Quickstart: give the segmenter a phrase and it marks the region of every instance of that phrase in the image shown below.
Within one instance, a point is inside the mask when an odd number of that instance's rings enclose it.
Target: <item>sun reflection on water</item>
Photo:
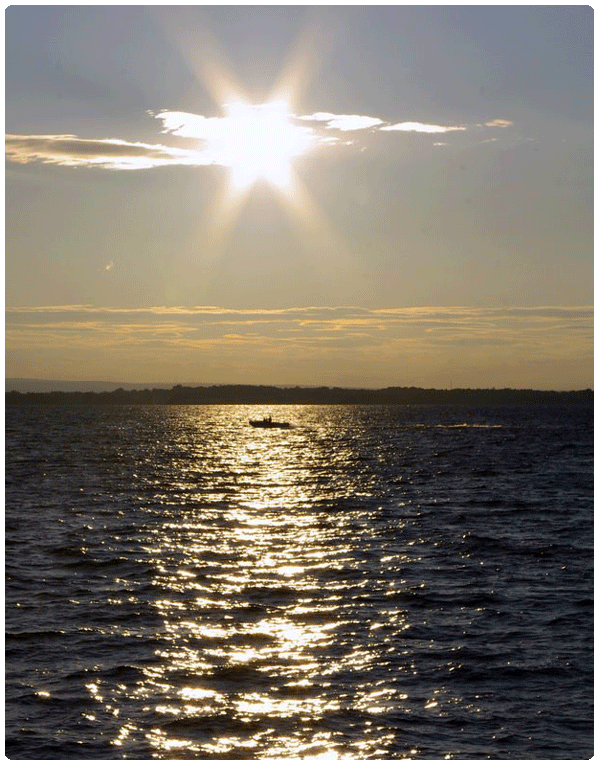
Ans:
[[[309,425],[284,431],[255,431],[246,421],[257,414],[244,407],[223,408],[208,440],[205,420],[194,429],[195,417],[207,416],[205,411],[193,407],[180,413],[182,441],[173,445],[173,484],[167,492],[155,491],[162,518],[144,537],[141,548],[152,565],[152,608],[159,622],[160,646],[142,669],[145,678],[134,690],[150,723],[143,734],[155,758],[305,758],[319,760],[385,758],[393,745],[396,759],[403,744],[382,718],[410,718],[418,707],[421,713],[441,713],[450,700],[432,692],[411,696],[407,680],[418,674],[411,646],[401,640],[415,626],[402,603],[425,583],[407,585],[406,568],[420,561],[419,538],[401,541],[407,520],[398,521],[393,529],[387,553],[371,559],[370,519],[380,513],[372,474],[361,473],[362,463],[350,464],[355,455],[348,436],[322,424],[316,413]],[[141,730],[125,719],[112,743],[120,749]],[[89,685],[90,695],[103,703],[101,687]]]

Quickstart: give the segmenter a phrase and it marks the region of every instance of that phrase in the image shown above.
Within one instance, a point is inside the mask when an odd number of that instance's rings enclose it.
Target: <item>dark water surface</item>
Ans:
[[[419,758],[586,759],[593,755],[592,715],[593,415],[592,408],[471,408],[334,406],[260,407],[240,406],[6,407],[6,726],[6,755],[12,759]],[[292,430],[254,430],[247,420],[268,414],[294,422]]]

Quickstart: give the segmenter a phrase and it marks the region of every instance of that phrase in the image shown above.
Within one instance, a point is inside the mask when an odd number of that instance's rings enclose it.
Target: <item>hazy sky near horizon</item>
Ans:
[[[6,9],[6,376],[147,382],[305,384],[374,386],[579,388],[593,385],[593,9],[583,6],[11,6]]]

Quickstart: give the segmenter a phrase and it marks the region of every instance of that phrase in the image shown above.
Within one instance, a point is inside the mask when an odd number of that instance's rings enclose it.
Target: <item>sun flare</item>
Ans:
[[[268,103],[256,105],[239,102],[226,105],[226,128],[212,146],[222,162],[231,169],[231,180],[233,187],[239,190],[246,189],[257,181],[262,179],[281,189],[289,188],[292,180],[292,159],[306,152],[313,142],[313,134],[310,129],[296,125],[292,122],[287,104],[283,101],[275,101]]]

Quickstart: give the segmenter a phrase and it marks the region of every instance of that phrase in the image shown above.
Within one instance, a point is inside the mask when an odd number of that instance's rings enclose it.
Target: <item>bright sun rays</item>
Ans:
[[[311,130],[293,124],[286,101],[274,101],[269,103],[254,105],[241,102],[225,105],[227,115],[224,127],[219,136],[214,138],[209,145],[209,150],[221,163],[230,168],[232,185],[235,190],[245,190],[261,179],[282,190],[290,189],[292,182],[292,159],[307,152],[313,143],[314,138]]]
[[[178,127],[181,114],[174,115],[172,123],[179,134],[197,138],[205,143],[205,152],[215,164],[228,168],[228,177],[222,193],[216,197],[210,216],[210,240],[217,253],[232,230],[254,187],[262,181],[275,190],[282,211],[296,229],[303,242],[328,251],[330,260],[345,254],[346,247],[310,194],[294,169],[293,161],[318,148],[321,141],[312,127],[296,124],[286,99],[280,98],[256,105],[240,98],[222,105],[223,117],[204,119],[198,123],[184,114],[188,122],[183,127]],[[344,263],[339,267],[349,267],[344,256]],[[313,266],[318,270],[320,265],[316,261]]]
[[[196,141],[207,163],[226,168],[223,186],[215,193],[200,223],[203,258],[212,265],[221,258],[238,220],[255,189],[262,184],[272,191],[314,273],[321,274],[323,268],[346,274],[352,270],[347,246],[295,168],[295,161],[316,152],[331,140],[324,138],[309,121],[300,122],[296,116],[302,93],[321,64],[322,55],[331,43],[322,33],[321,25],[314,19],[308,19],[306,28],[294,44],[270,88],[257,95],[250,93],[220,50],[217,42],[205,28],[191,35],[184,23],[169,26],[169,35],[179,50],[189,69],[210,95],[219,116],[206,117],[185,112],[162,112],[157,115],[163,122],[165,132]],[[326,251],[327,259],[319,256]]]

